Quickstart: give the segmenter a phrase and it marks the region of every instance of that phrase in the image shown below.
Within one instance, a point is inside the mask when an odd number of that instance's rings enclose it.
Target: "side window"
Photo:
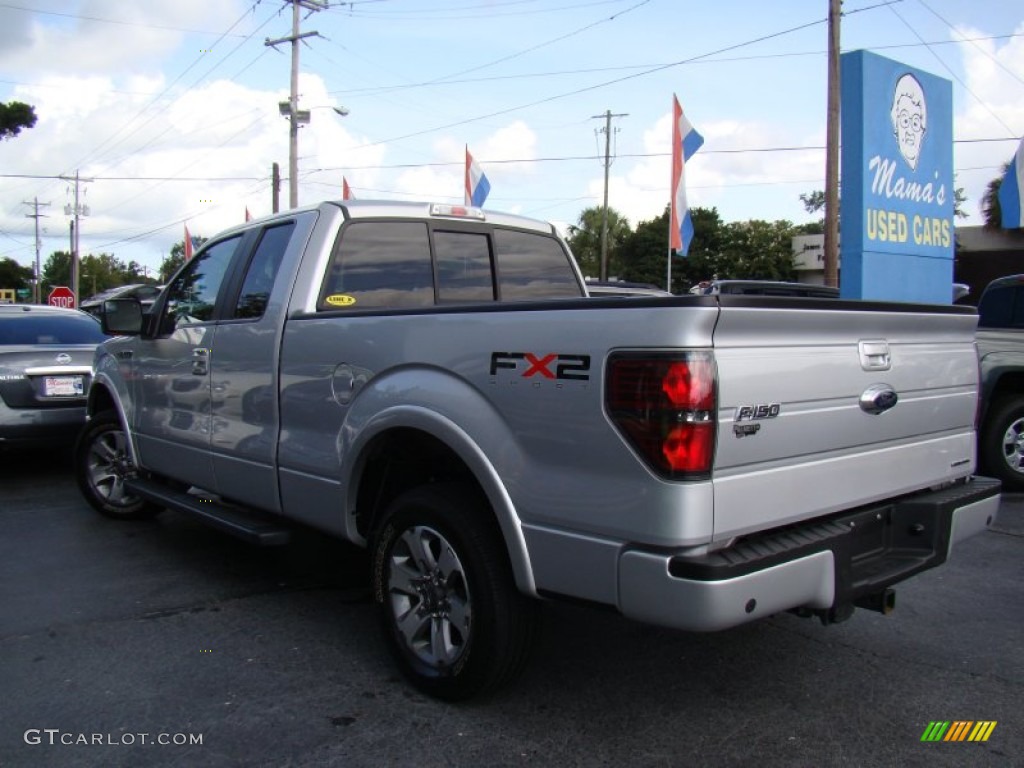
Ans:
[[[351,223],[343,229],[335,246],[330,270],[317,308],[328,310],[349,307],[355,309],[423,307],[434,305],[433,275],[426,222],[411,222],[364,221]]]
[[[1016,288],[1011,285],[1002,285],[986,292],[979,308],[979,327],[1000,328],[1006,328],[1011,327],[1012,319],[1015,313],[1015,306]]]
[[[264,231],[248,267],[233,315],[236,318],[257,319],[263,316],[284,254],[295,227],[294,221],[269,228]]]
[[[500,296],[502,301],[547,299],[581,297],[583,293],[572,267],[569,256],[555,238],[532,233],[498,229],[495,233],[495,244]]]
[[[434,230],[434,240],[438,277],[438,302],[451,302],[494,301],[494,289],[488,235],[478,233],[448,232]]]
[[[1009,326],[1013,328],[1024,328],[1024,288],[1015,285],[1013,292],[1013,308]]]
[[[174,280],[168,291],[166,313],[174,329],[193,323],[209,321],[213,318],[217,297],[236,249],[241,239],[240,235],[213,244],[196,256]]]

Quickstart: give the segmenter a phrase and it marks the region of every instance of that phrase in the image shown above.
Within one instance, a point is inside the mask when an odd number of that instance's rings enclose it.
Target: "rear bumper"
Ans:
[[[84,404],[64,407],[13,409],[0,402],[0,446],[39,444],[73,441],[85,423],[86,409]]]
[[[956,543],[985,530],[998,513],[1000,481],[978,477],[967,483],[932,492],[925,492],[811,522],[745,538],[731,548],[694,559],[638,550],[624,551],[619,562],[619,607],[624,615],[642,621],[692,631],[710,631],[724,629],[789,609],[804,608],[821,611],[840,611],[911,576],[944,563]]]

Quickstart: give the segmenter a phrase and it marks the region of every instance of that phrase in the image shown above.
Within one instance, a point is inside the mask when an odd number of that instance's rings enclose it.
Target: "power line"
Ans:
[[[651,63],[639,63],[615,66],[514,73],[506,75],[494,75],[453,80],[442,79],[368,87],[341,89],[328,91],[328,95],[366,95],[424,87],[457,85],[499,81],[517,80],[646,69],[663,65]],[[1007,34],[915,43],[867,46],[867,50],[876,51],[946,45],[958,45],[963,42],[978,42],[1002,40],[1024,37],[1024,33]],[[695,64],[712,64],[827,55],[825,50],[814,50],[703,59]],[[367,62],[375,66],[374,62]]]
[[[519,57],[542,48],[578,35],[600,25],[613,21],[619,17],[633,11],[650,2],[650,0],[643,0],[626,9],[618,12],[610,16],[578,28],[570,32],[550,39],[513,53],[485,63],[438,78],[433,82],[442,82],[451,78],[488,68]]]
[[[489,2],[474,6],[467,6],[459,8],[431,8],[427,16],[421,11],[398,10],[394,11],[345,11],[345,7],[350,5],[349,1],[330,9],[339,10],[349,17],[369,19],[378,19],[383,21],[456,20],[517,16],[531,16],[555,13],[569,10],[576,11],[581,9],[605,5],[621,4],[625,0],[596,0],[555,7],[543,7],[532,10],[516,11],[494,11],[500,6],[523,5],[545,0],[514,0],[510,2]],[[478,9],[481,13],[464,13]]]
[[[959,84],[1005,129],[1012,136],[1016,136],[1015,132],[989,107],[987,103],[978,96],[973,91],[946,63],[930,46],[926,46],[929,51],[938,62],[950,75]],[[911,25],[899,14],[895,8],[890,7],[890,10],[918,39],[923,41],[920,35],[915,28]]]
[[[1007,67],[994,56],[975,42],[973,38],[966,38],[948,21],[934,10],[923,0],[917,0],[923,7],[943,23],[953,32],[957,35],[959,39],[951,42],[957,43],[964,42],[970,42],[975,48],[999,67],[1005,72],[1020,83],[1024,85],[1024,80],[1014,72]]]
[[[191,63],[169,84],[156,96],[140,109],[116,131],[96,147],[85,157],[74,164],[77,168],[93,159],[103,159],[103,154],[96,158],[96,155],[139,119],[144,113],[155,105],[204,58],[205,54],[201,54]],[[246,11],[224,32],[218,38],[210,47],[211,51],[239,24],[254,10],[261,0],[255,0],[255,4],[250,9]],[[113,146],[122,143],[147,125],[166,109],[165,107],[147,120],[138,125],[125,136],[117,141]],[[254,30],[248,37],[256,34]],[[207,76],[211,69],[203,77]],[[236,47],[231,53],[238,49]]]
[[[81,14],[64,13],[60,12],[43,10],[38,8],[28,8],[0,1],[0,7],[35,14],[91,21],[110,24],[171,31],[213,36],[218,33],[203,30],[199,30],[166,25],[152,24],[99,17]],[[241,37],[241,35],[231,35],[235,37]]]
[[[265,180],[267,176],[121,176],[93,175],[94,181],[117,182],[201,182],[205,183],[228,182],[248,182]],[[392,170],[463,166],[465,161],[439,161],[422,163],[400,163],[351,166],[324,167],[306,170],[300,175],[304,177],[317,173],[365,170]],[[601,160],[603,156],[598,154],[551,156],[531,158],[507,158],[493,159],[481,158],[480,162],[490,165],[585,161]],[[701,155],[721,154],[725,155],[755,153],[821,151],[825,149],[824,145],[805,145],[797,146],[753,147],[730,149],[701,149]],[[985,138],[954,139],[953,144],[970,144],[1020,141],[1012,136]],[[55,180],[60,178],[60,174],[38,174],[0,173],[0,178],[43,180]],[[669,152],[648,152],[644,153],[617,153],[620,158],[640,159],[671,156]],[[220,146],[234,138],[236,134],[226,140]]]

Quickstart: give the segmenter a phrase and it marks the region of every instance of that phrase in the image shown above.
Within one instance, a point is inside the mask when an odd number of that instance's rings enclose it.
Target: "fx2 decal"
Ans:
[[[544,379],[556,381],[589,381],[591,361],[590,355],[560,354],[553,353],[542,355],[523,352],[492,352],[490,362],[490,376],[496,376],[500,370],[516,371],[521,377],[538,381]]]

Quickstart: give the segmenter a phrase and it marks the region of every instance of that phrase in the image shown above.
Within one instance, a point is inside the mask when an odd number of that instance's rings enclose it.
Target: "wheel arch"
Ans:
[[[461,428],[445,416],[421,407],[406,406],[389,409],[364,428],[352,452],[355,457],[350,476],[346,521],[349,538],[354,541],[366,541],[372,538],[384,512],[392,500],[411,488],[435,482],[461,482],[475,489],[487,503],[486,507],[504,542],[517,586],[524,593],[536,596],[536,586],[520,519],[500,475],[479,445]]]
[[[1008,395],[1017,395],[1024,392],[1024,366],[1019,359],[1008,360],[1002,353],[991,353],[982,357],[980,362],[981,372],[981,384],[980,389],[981,407],[979,415],[979,426],[983,425],[994,404]]]

